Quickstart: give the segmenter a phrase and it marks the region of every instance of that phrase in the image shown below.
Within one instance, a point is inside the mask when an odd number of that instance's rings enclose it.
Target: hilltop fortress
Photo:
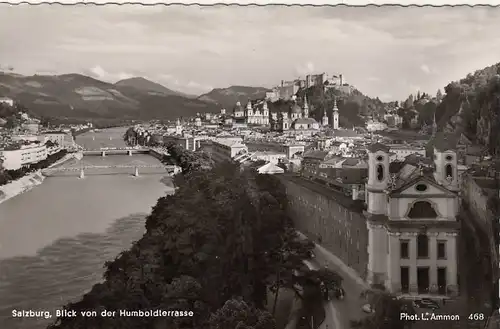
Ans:
[[[297,79],[288,81],[282,80],[279,86],[274,87],[272,91],[266,93],[266,100],[274,102],[280,99],[285,100],[290,100],[301,88],[309,88],[315,86],[323,86],[325,90],[330,89],[336,89],[348,94],[352,91],[353,88],[345,82],[345,78],[342,74],[336,75],[330,75],[326,73],[319,74],[315,74],[307,75],[305,79]]]

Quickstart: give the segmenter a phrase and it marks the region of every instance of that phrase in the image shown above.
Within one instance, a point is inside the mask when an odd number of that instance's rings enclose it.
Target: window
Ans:
[[[452,161],[453,157],[451,155],[447,155],[446,158],[447,161]]]
[[[446,259],[446,241],[437,241],[437,258],[440,259]]]
[[[384,179],[384,169],[383,165],[379,164],[377,166],[377,178],[379,181],[383,181]]]
[[[427,201],[416,201],[412,206],[412,207],[408,213],[408,217],[411,219],[432,219],[437,218],[437,214],[431,203]]]
[[[453,168],[451,164],[447,164],[445,167],[446,178],[451,177],[453,180]]]
[[[383,156],[379,155],[380,156],[377,156],[376,160],[380,162],[381,161],[383,161]]]
[[[401,267],[400,270],[401,293],[408,293],[409,291],[409,267]]]
[[[427,235],[422,233],[417,236],[417,257],[420,258],[428,258],[429,254],[429,243]]]
[[[427,189],[427,185],[423,184],[417,184],[415,188],[418,192],[425,192]]]
[[[400,240],[400,258],[404,259],[408,259],[409,257],[409,241],[407,240]]]

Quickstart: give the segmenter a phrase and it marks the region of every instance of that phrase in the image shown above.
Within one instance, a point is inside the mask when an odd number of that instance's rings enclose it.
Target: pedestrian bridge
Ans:
[[[174,165],[85,165],[78,167],[61,167],[47,168],[42,170],[42,174],[45,176],[52,176],[60,172],[79,172],[79,177],[84,179],[85,175],[85,171],[105,170],[114,169],[133,169],[133,175],[137,177],[139,176],[139,168],[160,168],[164,169],[169,173],[174,173],[176,170]]]
[[[95,155],[99,156],[114,155],[127,155],[131,156],[134,154],[147,154],[151,152],[150,148],[102,148],[98,149],[83,149],[82,152],[84,156],[90,156]]]

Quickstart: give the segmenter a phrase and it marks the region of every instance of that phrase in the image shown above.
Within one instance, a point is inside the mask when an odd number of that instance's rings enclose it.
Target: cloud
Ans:
[[[422,71],[426,74],[430,74],[431,72],[430,68],[425,64],[422,64],[420,67],[421,71]]]
[[[18,6],[0,5],[0,58],[14,67],[17,73],[28,74],[44,71],[60,74],[71,72],[89,74],[96,78],[114,82],[125,77],[140,76],[176,89],[205,91],[213,86],[248,85],[272,87],[282,80],[288,80],[311,73],[343,74],[347,81],[369,96],[392,95],[398,99],[403,99],[418,86],[431,94],[452,80],[456,80],[475,70],[496,63],[500,49],[500,8],[478,7],[437,8],[359,7],[312,8],[298,7],[254,7],[216,6],[212,7],[156,6]],[[24,26],[12,35],[12,26]]]
[[[85,73],[94,78],[105,81],[114,83],[120,80],[127,79],[134,77],[134,75],[129,73],[122,72],[116,73],[107,71],[101,67],[101,66],[97,65],[89,69],[85,69],[84,72]]]
[[[309,61],[302,65],[298,65],[295,69],[295,73],[304,78],[306,75],[315,73],[315,66],[313,62]]]

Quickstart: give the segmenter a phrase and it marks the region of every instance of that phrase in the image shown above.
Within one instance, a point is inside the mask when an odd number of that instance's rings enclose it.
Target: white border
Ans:
[[[4,1],[0,0],[0,3],[30,3],[34,4],[41,3],[58,3],[65,4],[88,3],[102,4],[111,3],[152,4],[170,3],[181,4],[199,4],[203,5],[222,4],[239,4],[243,5],[254,4],[260,5],[273,4],[277,5],[281,4],[290,5],[336,5],[340,4],[357,6],[376,5],[402,5],[406,6],[410,5],[423,6],[436,6],[459,5],[478,5],[493,6],[500,5],[500,0],[439,0],[415,0],[411,1],[405,0],[401,1],[381,0],[370,0],[372,1],[356,0],[330,1],[324,0],[309,0],[305,1],[295,0],[278,0],[274,1],[258,0],[234,0],[230,1],[224,0],[214,1],[206,0],[190,1],[178,0],[170,1],[152,0],[134,1],[116,0],[112,1],[102,0],[85,0],[79,1],[69,0],[49,1],[38,0],[24,1],[18,0]]]

